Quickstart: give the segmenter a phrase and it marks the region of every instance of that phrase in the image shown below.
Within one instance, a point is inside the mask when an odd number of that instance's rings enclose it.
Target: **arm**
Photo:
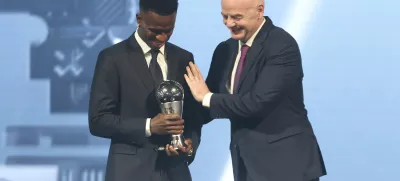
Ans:
[[[100,137],[120,140],[129,143],[134,143],[140,145],[144,143],[145,137],[146,118],[124,118],[119,115],[119,75],[114,60],[109,56],[107,56],[103,51],[99,54],[92,83],[89,105],[89,128],[92,135]]]
[[[276,55],[271,57],[264,63],[253,90],[245,94],[215,94],[211,95],[209,111],[212,118],[234,118],[239,117],[246,118],[265,115],[271,110],[278,105],[284,95],[297,83],[302,80],[303,73],[301,63],[301,57],[297,44],[288,44]]]

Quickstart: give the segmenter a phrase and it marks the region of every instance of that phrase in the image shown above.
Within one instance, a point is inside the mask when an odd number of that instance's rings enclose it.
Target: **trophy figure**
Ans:
[[[161,112],[165,114],[178,114],[181,118],[182,116],[183,108],[184,90],[181,84],[176,81],[170,80],[166,80],[161,83],[156,90],[156,97],[158,101],[160,104]],[[171,135],[171,145],[175,150],[179,149],[178,146],[181,145],[181,146],[185,146],[184,142],[184,138],[182,134],[179,134],[175,135]],[[161,148],[158,150],[162,150],[166,148]]]

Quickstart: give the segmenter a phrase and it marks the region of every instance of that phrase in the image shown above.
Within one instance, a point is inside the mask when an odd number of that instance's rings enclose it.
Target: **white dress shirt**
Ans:
[[[236,57],[235,61],[231,75],[231,81],[228,81],[229,85],[226,86],[231,95],[232,93],[233,95],[234,79],[236,74],[236,70],[241,56],[241,53],[238,53]],[[250,38],[246,43],[244,43],[241,41],[239,41],[238,46],[238,52],[241,52],[241,48],[243,44],[247,45],[247,46],[251,47],[253,43],[255,38],[260,30],[263,26],[266,20],[265,21],[265,17],[262,23],[258,29]],[[211,97],[213,93],[207,93],[202,101],[202,105],[205,107],[210,107],[210,105]]]
[[[157,58],[157,62],[159,65],[161,69],[163,77],[163,81],[167,79],[168,69],[166,61],[165,50],[165,45],[164,45],[158,50],[160,50],[158,55]],[[138,34],[136,29],[136,31],[134,35],[136,40],[141,48],[143,52],[148,66],[150,65],[150,62],[152,58],[152,56],[150,52],[151,48],[144,42]],[[150,122],[151,118],[147,118],[146,121],[146,125],[145,129],[146,137],[152,136],[151,135],[150,126]]]

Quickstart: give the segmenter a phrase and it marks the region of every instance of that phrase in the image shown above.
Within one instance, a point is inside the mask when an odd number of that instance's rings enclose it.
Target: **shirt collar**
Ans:
[[[258,33],[261,29],[265,23],[266,22],[265,18],[263,18],[263,22],[262,23],[258,29],[250,38],[246,43],[244,43],[241,41],[239,41],[239,47],[240,47],[244,44],[250,47],[251,47],[254,41],[254,40]]]
[[[138,34],[138,30],[137,32],[138,29],[136,29],[136,31],[134,35],[136,40],[141,48],[144,54],[148,53],[151,49],[143,40]],[[164,55],[166,54],[164,54],[165,52],[165,44],[159,49],[161,54]]]

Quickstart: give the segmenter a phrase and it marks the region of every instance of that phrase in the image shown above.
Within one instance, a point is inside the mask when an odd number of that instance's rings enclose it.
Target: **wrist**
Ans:
[[[213,94],[212,92],[209,92],[205,94],[203,98],[201,103],[203,106],[204,107],[210,108],[208,107],[210,107],[211,97]]]
[[[211,93],[212,92],[207,91],[209,92],[206,92],[200,96],[200,98],[199,102],[203,102],[207,95]]]
[[[204,101],[204,99],[207,94],[203,94],[201,97],[199,103],[200,101],[200,103]]]
[[[150,137],[152,135],[151,126],[151,118],[147,118],[146,120],[145,131],[146,137]]]
[[[149,132],[152,134],[154,134],[154,127],[152,123],[154,122],[152,120],[154,119],[150,119],[149,122]]]

